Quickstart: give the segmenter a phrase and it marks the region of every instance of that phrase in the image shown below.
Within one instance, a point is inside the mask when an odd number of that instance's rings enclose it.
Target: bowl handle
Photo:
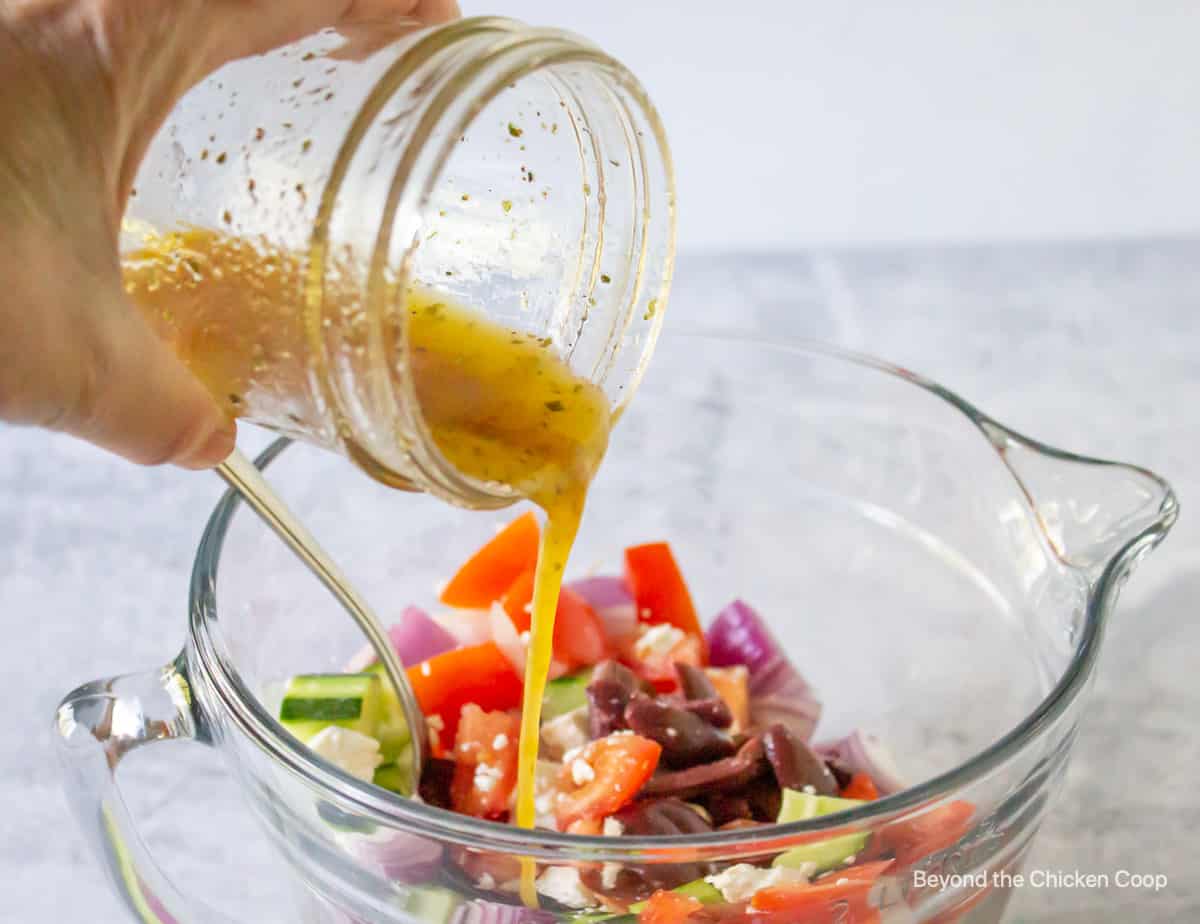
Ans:
[[[185,897],[168,881],[145,847],[121,795],[115,776],[118,764],[131,750],[157,742],[179,739],[210,743],[206,724],[192,700],[192,692],[182,657],[158,670],[95,681],[80,687],[63,700],[56,713],[57,749],[66,774],[66,787],[71,805],[90,844],[134,919],[150,924],[235,924],[232,919],[201,903]]]

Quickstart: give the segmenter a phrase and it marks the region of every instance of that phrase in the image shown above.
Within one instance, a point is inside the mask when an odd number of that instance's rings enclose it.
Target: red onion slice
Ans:
[[[398,658],[405,667],[415,664],[457,647],[458,641],[419,607],[410,606],[405,608],[398,622],[388,628],[387,633]],[[373,647],[368,644],[361,649],[346,663],[345,671],[353,673],[361,672],[375,664],[377,660]]]

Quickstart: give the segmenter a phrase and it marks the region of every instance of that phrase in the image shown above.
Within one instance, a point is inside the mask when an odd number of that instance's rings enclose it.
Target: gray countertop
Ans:
[[[1155,242],[695,256],[679,261],[671,323],[689,320],[797,333],[878,354],[941,380],[1016,428],[1068,449],[1145,464],[1174,482],[1185,512],[1166,545],[1144,563],[1128,586],[1111,629],[1068,779],[1038,841],[1029,869],[1114,875],[1119,870],[1165,874],[1169,885],[1157,894],[1112,885],[1104,889],[1026,888],[1016,896],[1012,920],[1046,922],[1200,920],[1200,872],[1193,861],[1200,821],[1200,738],[1195,717],[1200,711],[1200,620],[1193,618],[1200,593],[1200,527],[1189,509],[1200,472],[1200,242]],[[182,644],[186,585],[195,543],[221,488],[213,476],[134,468],[63,437],[5,427],[0,432],[0,607],[8,637],[0,649],[0,675],[13,686],[0,740],[1,921],[123,921],[66,808],[51,746],[50,721],[60,696],[83,680],[150,667],[169,659]],[[276,901],[277,872],[214,756],[195,745],[179,744],[188,773],[167,775],[159,754],[131,760],[128,772],[149,782],[132,808],[170,874],[228,909],[254,908],[247,921],[291,920]],[[246,444],[262,445],[263,435],[250,433]]]

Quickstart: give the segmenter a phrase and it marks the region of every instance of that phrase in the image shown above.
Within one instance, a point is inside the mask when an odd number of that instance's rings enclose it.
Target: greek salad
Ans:
[[[822,704],[749,603],[735,599],[703,627],[671,546],[656,541],[624,550],[624,574],[593,576],[565,583],[557,606],[552,674],[545,693],[536,774],[537,827],[564,833],[617,838],[692,835],[769,826],[841,812],[905,788],[882,742],[862,730],[836,741],[814,741]],[[410,886],[415,916],[448,924],[747,922],[751,924],[881,921],[880,880],[958,841],[971,825],[975,807],[960,800],[872,833],[852,831],[732,865],[682,857],[676,862],[542,866],[536,882],[542,909],[526,908],[518,900],[519,868],[516,858],[487,853],[395,850],[393,842],[358,831],[359,851]],[[502,823],[511,819],[517,782],[519,723],[539,525],[531,512],[510,523],[467,561],[442,589],[436,614],[410,606],[389,631],[427,720],[432,752],[418,794],[424,802],[453,812]],[[351,657],[342,673],[292,676],[278,710],[281,724],[315,752],[347,773],[403,795],[408,793],[410,738],[399,703],[369,648]]]

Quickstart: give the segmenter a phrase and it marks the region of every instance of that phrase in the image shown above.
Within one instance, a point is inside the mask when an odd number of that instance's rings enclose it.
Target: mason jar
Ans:
[[[229,64],[185,96],[154,139],[132,189],[121,237],[127,288],[151,322],[232,415],[343,453],[378,480],[473,507],[497,507],[515,500],[513,487],[473,479],[448,462],[430,436],[414,386],[402,299],[415,284],[481,312],[492,321],[535,336],[605,394],[615,414],[630,400],[653,350],[668,295],[674,252],[674,177],[663,127],[643,88],[629,71],[591,43],[565,32],[489,17],[467,19],[371,47],[348,43],[332,30],[267,54]],[[146,273],[148,251],[160,265]]]

